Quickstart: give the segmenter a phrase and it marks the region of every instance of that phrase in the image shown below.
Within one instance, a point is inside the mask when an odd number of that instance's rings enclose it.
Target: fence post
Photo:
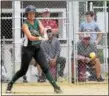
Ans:
[[[90,2],[90,11],[93,11],[93,2]]]
[[[68,22],[69,23],[68,30],[68,57],[69,55],[68,62],[69,66],[68,67],[69,71],[68,75],[69,73],[68,78],[69,82],[72,82],[72,70],[73,72],[72,67],[71,59],[72,47],[72,40],[74,40],[74,35],[76,31],[77,33],[78,29],[78,25],[79,21],[78,23],[79,18],[78,20],[79,13],[77,12],[79,12],[78,1],[71,1],[67,2],[68,6],[67,5],[68,9],[68,13],[69,11],[68,15],[68,19],[69,17]],[[76,70],[74,65],[74,79],[76,79]]]
[[[2,58],[1,58],[3,65],[4,63],[4,56],[5,44],[5,36],[3,36],[3,39],[2,43],[3,41],[2,46],[2,51],[3,49],[2,54]]]
[[[13,19],[12,23],[13,22],[12,28],[13,26],[12,31],[13,29],[13,49],[14,47],[13,53],[14,57],[13,55],[14,59],[13,57],[14,62],[13,67],[14,68],[13,73],[14,73],[19,69],[21,60],[20,55],[21,53],[20,42],[21,44],[20,39],[21,28],[20,27],[21,24],[20,11],[21,13],[20,8],[20,1],[17,1],[13,0],[12,5],[13,10],[13,14],[12,21]]]
[[[71,65],[71,61],[70,58],[71,60],[70,56],[71,58],[70,54],[71,50],[70,52],[71,48],[71,43],[70,45],[71,41],[70,43],[71,39],[71,31],[72,25],[71,27],[72,23],[72,1],[67,1],[67,15],[68,19],[67,22],[68,23],[67,27],[68,31],[67,29],[68,33],[68,49],[67,47],[68,51],[68,65],[69,63],[68,68],[68,81],[71,82],[72,76],[71,70],[72,72],[71,67],[72,69]]]
[[[108,47],[107,45],[108,49],[108,53],[109,51],[109,5],[107,9],[108,15],[108,30],[107,37],[107,41]],[[109,53],[108,55],[108,65],[109,63]]]

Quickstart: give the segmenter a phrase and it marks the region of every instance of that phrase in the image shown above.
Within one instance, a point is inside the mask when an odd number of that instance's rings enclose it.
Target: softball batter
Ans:
[[[24,40],[28,42],[24,42],[24,46],[22,48],[22,55],[21,66],[20,70],[16,72],[12,79],[8,84],[6,92],[11,92],[12,87],[16,80],[17,80],[21,77],[25,75],[28,69],[30,62],[32,58],[33,57],[38,63],[39,65],[40,63],[41,68],[43,71],[46,77],[49,81],[53,87],[54,88],[54,92],[59,93],[61,92],[61,90],[59,86],[57,85],[55,81],[51,75],[49,71],[49,65],[47,63],[46,59],[42,50],[40,46],[41,41],[43,40],[47,40],[47,36],[43,36],[42,38],[42,34],[44,34],[44,28],[40,21],[36,19],[35,20],[36,12],[36,8],[32,5],[30,5],[25,8],[25,12],[26,18],[27,18],[22,26],[22,31],[24,32],[25,36],[27,39]]]

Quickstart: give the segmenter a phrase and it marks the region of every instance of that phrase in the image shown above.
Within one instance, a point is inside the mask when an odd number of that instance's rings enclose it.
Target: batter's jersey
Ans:
[[[27,21],[24,22],[24,24],[27,24],[30,31],[33,36],[41,36],[39,28],[39,24],[38,20],[34,20],[34,25],[31,24]],[[27,38],[25,34],[23,41],[23,45],[25,46],[34,45],[40,44],[42,42],[40,40],[32,41]]]

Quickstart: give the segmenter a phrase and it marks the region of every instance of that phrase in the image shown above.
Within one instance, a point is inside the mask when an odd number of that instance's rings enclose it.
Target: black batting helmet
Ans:
[[[25,13],[27,17],[27,13],[30,12],[35,12],[36,14],[36,7],[32,5],[28,5],[25,9]]]

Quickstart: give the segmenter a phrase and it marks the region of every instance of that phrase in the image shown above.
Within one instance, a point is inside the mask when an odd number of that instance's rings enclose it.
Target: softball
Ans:
[[[93,52],[92,51],[89,55],[90,58],[93,59],[95,58],[96,54]]]

